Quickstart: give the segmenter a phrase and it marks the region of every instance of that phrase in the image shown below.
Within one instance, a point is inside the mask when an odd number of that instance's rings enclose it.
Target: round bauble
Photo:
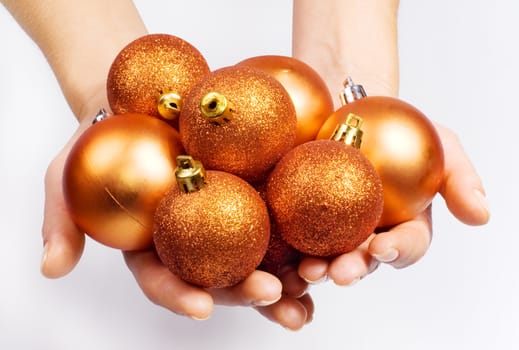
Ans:
[[[224,172],[207,170],[202,175],[205,179],[203,184],[188,185],[184,182],[179,186],[172,187],[160,203],[155,214],[154,241],[159,258],[174,274],[186,281],[202,287],[222,288],[234,285],[241,281],[254,271],[261,261],[267,249],[270,233],[268,212],[265,204],[257,192],[248,183],[236,176]],[[186,162],[185,157],[181,162],[189,166],[179,165],[181,174],[196,168],[191,159]]]
[[[360,150],[372,163],[381,177],[384,190],[384,211],[378,227],[387,227],[412,219],[419,213],[426,209],[440,188],[443,178],[444,158],[442,144],[434,126],[423,113],[413,106],[399,99],[381,96],[367,96],[355,100],[343,106],[330,116],[321,129],[318,135],[317,139],[326,139],[330,137],[335,126],[343,121],[351,112],[363,117],[364,138]]]
[[[294,107],[289,95],[280,83],[269,75],[256,69],[243,66],[233,66],[216,70],[197,83],[186,97],[179,119],[179,129],[185,149],[191,155],[202,162],[207,168],[225,171],[241,177],[248,181],[258,181],[265,177],[267,172],[294,144],[296,132],[296,119]]]
[[[342,142],[331,140],[316,140],[297,146],[282,158],[269,176],[267,184],[267,203],[277,226],[284,240],[300,251],[306,254],[325,257],[349,252],[365,241],[374,230],[382,214],[383,201],[382,184],[373,166],[359,150]]]
[[[181,109],[183,99],[193,84],[204,76],[210,71],[206,60],[196,48],[184,40],[168,34],[151,34],[139,38],[124,47],[116,57],[111,65],[107,80],[107,94],[110,106],[113,112],[117,114],[128,113],[140,113],[163,118],[173,124],[177,123],[177,119]]]
[[[325,121],[334,111],[334,106],[332,97],[324,81],[318,73],[311,67],[302,61],[292,57],[272,55],[264,55],[249,58],[237,64],[253,67],[261,70],[269,74],[278,80],[288,92],[294,105],[296,113],[297,121],[296,145],[309,141],[314,140],[319,130]]]
[[[63,191],[68,210],[76,225],[97,241],[111,247],[126,250],[134,250],[148,248],[152,243],[153,216],[155,208],[162,197],[174,182],[175,158],[184,151],[177,131],[161,120],[138,114],[112,115],[92,125],[83,133],[71,149],[65,164],[63,176]]]

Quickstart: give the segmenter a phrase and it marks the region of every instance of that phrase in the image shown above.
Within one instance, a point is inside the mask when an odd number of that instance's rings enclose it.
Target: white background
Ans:
[[[350,289],[327,283],[312,288],[316,309],[314,322],[299,332],[290,332],[264,319],[252,309],[217,307],[210,321],[198,322],[174,315],[150,303],[141,293],[118,252],[88,241],[82,261],[69,276],[59,280],[47,280],[39,275],[44,172],[48,163],[72,133],[76,125],[46,62],[35,46],[4,9],[0,10],[0,349],[333,349],[519,349],[519,305],[517,207],[517,153],[519,149],[517,113],[517,82],[519,77],[518,2],[512,0],[402,1],[400,12],[401,98],[417,106],[432,119],[448,125],[458,133],[485,183],[493,215],[490,223],[483,227],[468,227],[456,221],[447,211],[441,198],[435,201],[434,223],[435,235],[429,252],[419,263],[402,271],[385,266]],[[165,32],[180,36],[194,44],[207,58],[212,68],[229,65],[251,56],[263,54],[290,54],[291,2],[278,0],[248,1],[136,1],[151,32]]]

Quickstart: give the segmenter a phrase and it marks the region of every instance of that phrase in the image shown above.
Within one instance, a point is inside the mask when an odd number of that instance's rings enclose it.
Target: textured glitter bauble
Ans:
[[[293,57],[270,55],[249,58],[237,64],[257,68],[271,75],[275,78],[282,84],[289,94],[293,102],[296,111],[297,123],[296,145],[309,141],[314,140],[319,130],[325,121],[334,112],[334,106],[332,97],[324,81],[318,73],[311,67],[305,63]]]
[[[216,70],[197,83],[186,97],[179,119],[179,128],[184,146],[188,153],[203,163],[207,168],[225,171],[239,176],[248,181],[257,181],[262,179],[270,168],[294,145],[296,133],[296,119],[294,107],[289,95],[280,83],[269,75],[259,70],[243,66],[234,66]]]
[[[174,182],[175,157],[184,152],[177,131],[161,120],[144,115],[133,114],[111,116],[94,124],[81,135],[70,152],[65,165],[63,177],[63,190],[68,209],[76,225],[94,239],[106,245],[123,250],[132,250],[148,248],[152,243],[153,216],[155,208],[164,194]]]
[[[135,40],[122,49],[113,62],[110,69],[107,80],[107,94],[110,106],[113,112],[117,114],[132,112],[150,115],[165,119],[173,123],[178,117],[182,104],[182,100],[194,83],[210,72],[209,67],[205,59],[199,51],[189,43],[175,36],[164,34],[150,34]]]
[[[303,253],[318,256],[331,256],[351,251],[363,242],[374,230],[382,212],[383,202],[382,186],[376,171],[367,159],[355,148],[336,141],[328,140],[317,140],[300,145],[289,152],[280,160],[268,178],[267,187],[267,203],[284,240]]]
[[[399,99],[389,97],[373,96],[367,96],[354,101],[343,106],[330,116],[321,129],[317,138],[322,139],[329,138],[335,126],[339,123],[343,122],[349,113],[354,113],[362,117],[363,121],[364,136],[360,150],[372,163],[381,177],[384,190],[384,209],[382,217],[378,226],[383,227],[391,226],[411,219],[427,208],[440,188],[443,178],[444,158],[442,144],[434,126],[421,111],[409,104]]]
[[[199,190],[189,193],[183,193],[176,185],[168,192],[158,206],[155,216],[154,241],[157,252],[162,262],[176,275],[188,282],[204,287],[222,288],[236,284],[253,272],[262,260],[268,245],[270,233],[269,219],[266,205],[257,192],[245,181],[229,173],[207,170],[206,175],[206,184]]]
[[[267,251],[258,268],[259,269],[270,273],[279,277],[282,269],[286,266],[296,266],[300,261],[302,257],[302,254],[286,242],[282,237],[274,221],[269,212],[270,220],[270,238]],[[254,184],[254,186],[259,193],[262,199],[266,202],[266,183],[264,180],[263,182]]]

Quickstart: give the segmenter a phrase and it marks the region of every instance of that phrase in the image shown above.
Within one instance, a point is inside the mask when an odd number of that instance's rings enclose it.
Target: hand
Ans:
[[[415,263],[426,253],[432,238],[431,205],[425,211],[417,215],[414,219],[395,226],[387,231],[372,235],[360,246],[354,251],[339,256],[330,261],[316,258],[306,258],[301,263],[298,270],[301,277],[312,284],[329,277],[338,285],[351,285],[376,269],[380,262],[389,264],[396,268],[403,268]],[[484,225],[489,219],[489,213],[482,184],[476,172],[457,137],[450,129],[437,125],[437,130],[440,136],[445,152],[445,172],[443,182],[440,191],[451,213],[463,223],[471,225]]]
[[[270,274],[262,271],[255,271],[247,279],[235,286],[222,289],[204,289],[196,287],[181,280],[167,269],[160,261],[153,250],[143,251],[124,252],[124,257],[127,264],[145,295],[153,302],[178,314],[186,315],[195,319],[207,319],[211,314],[214,304],[252,306],[268,319],[294,330],[298,329],[311,320],[313,312],[312,298],[306,293],[307,283],[297,276],[297,272],[293,269],[282,274],[281,280]],[[83,131],[89,127],[92,118],[84,118],[79,127],[65,147],[54,159],[49,166],[45,178],[45,205],[43,229],[44,252],[41,267],[42,274],[50,278],[57,278],[65,275],[71,271],[79,260],[83,251],[85,239],[84,234],[78,230],[68,213],[62,190],[62,173],[67,156],[71,148]]]

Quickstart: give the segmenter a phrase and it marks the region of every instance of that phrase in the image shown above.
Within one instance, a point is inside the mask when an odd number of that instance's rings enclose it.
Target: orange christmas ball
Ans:
[[[147,248],[152,244],[153,215],[157,204],[174,181],[175,157],[184,152],[178,132],[161,120],[138,114],[113,115],[94,124],[81,135],[68,155],[63,174],[63,188],[65,199],[69,212],[77,226],[98,242],[114,248],[125,250],[135,250]]]
[[[361,151],[373,164],[381,178],[384,190],[384,211],[378,226],[385,227],[408,221],[424,210],[431,202],[435,195],[439,190],[443,179],[444,159],[442,144],[434,126],[423,113],[413,106],[399,99],[380,96],[362,96],[347,103],[330,116],[319,132],[317,139],[328,139],[332,133],[335,125],[344,121],[348,114],[354,113],[362,117],[363,121],[364,136]]]
[[[112,63],[107,80],[107,94],[110,106],[113,112],[117,114],[128,113],[140,113],[158,117],[175,123],[181,110],[183,99],[194,83],[210,72],[209,67],[204,57],[194,46],[180,38],[166,34],[150,34],[137,39],[123,48]]]
[[[334,109],[333,99],[324,81],[318,73],[311,67],[302,61],[292,57],[271,55],[251,57],[237,64],[253,67],[261,70],[271,75],[275,78],[282,84],[289,94],[294,104],[297,120],[297,129],[295,146],[308,141],[314,140],[319,130],[328,117],[333,113]]]
[[[186,97],[179,119],[179,129],[186,152],[198,159],[209,169],[222,170],[241,177],[248,181],[260,181],[267,172],[294,144],[296,132],[296,119],[294,107],[289,95],[280,83],[269,75],[256,69],[243,66],[233,66],[216,70],[197,83]]]
[[[284,240],[300,251],[306,254],[325,257],[349,252],[365,241],[374,230],[382,214],[383,200],[382,185],[377,173],[365,156],[356,148],[342,142],[331,140],[316,140],[297,146],[282,158],[269,176],[267,184],[267,202],[276,224]]]
[[[155,214],[154,241],[159,258],[173,273],[188,282],[204,287],[222,288],[234,285],[241,281],[254,271],[261,261],[267,249],[270,233],[268,212],[265,204],[257,192],[245,181],[231,174],[219,171],[206,171],[188,156],[180,156],[177,174],[179,185],[171,188],[160,203]]]

